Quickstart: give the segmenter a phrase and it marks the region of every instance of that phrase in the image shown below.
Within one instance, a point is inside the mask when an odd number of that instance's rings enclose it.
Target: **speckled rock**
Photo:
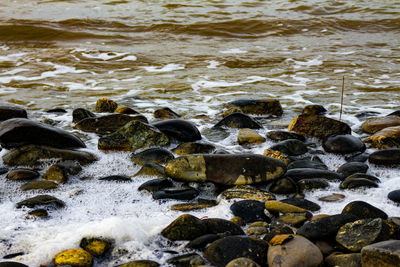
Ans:
[[[109,98],[102,97],[97,100],[95,107],[95,111],[100,113],[103,112],[107,112],[111,113],[115,111],[117,109],[118,105],[117,103],[112,100],[108,99]]]
[[[225,190],[221,193],[221,196],[227,199],[239,198],[239,199],[260,200],[262,201],[273,200],[275,199],[275,196],[271,193],[256,189],[252,187],[248,186],[243,186],[239,185]]]
[[[208,154],[212,153],[215,149],[215,146],[211,144],[207,143],[189,142],[179,144],[175,149],[171,150],[176,154],[182,156],[192,154]]]
[[[263,155],[269,157],[282,161],[285,165],[289,164],[290,160],[288,156],[281,152],[276,150],[270,149],[265,149],[263,153]]]
[[[54,260],[55,267],[56,266],[61,266],[82,267],[91,267],[93,263],[93,261],[92,257],[89,252],[86,251],[81,249],[70,249],[61,252],[55,255]]]
[[[64,202],[52,196],[48,195],[39,195],[34,197],[33,197],[22,201],[16,204],[16,207],[19,208],[25,206],[29,208],[33,208],[37,206],[53,206],[59,208],[61,208],[65,206]]]
[[[192,215],[188,214],[184,214],[175,220],[165,228],[162,230],[161,234],[165,237],[171,240],[192,240],[203,235],[207,234],[207,226],[203,222],[203,221]]]
[[[34,190],[47,190],[56,189],[60,186],[58,184],[52,181],[39,180],[37,181],[31,181],[22,185],[21,185],[20,189],[23,191]]]
[[[340,154],[345,154],[357,152],[363,152],[367,149],[366,148],[365,144],[362,142],[360,138],[348,134],[344,135],[339,135],[329,136],[323,143],[323,147],[326,152]]]
[[[369,162],[377,165],[392,166],[400,166],[400,148],[390,148],[392,149],[388,149],[372,152],[369,156]]]
[[[259,129],[263,128],[262,125],[249,116],[245,114],[237,112],[235,112],[225,117],[212,127],[217,128],[225,127],[232,128],[244,128],[255,129]]]
[[[270,99],[264,100],[263,100],[262,100],[240,99],[242,100],[236,100],[228,103],[224,106],[230,107],[234,107],[238,108],[244,113],[263,115],[271,115],[280,116],[283,114],[283,110],[279,101],[279,100]]]
[[[278,130],[274,130],[266,133],[266,136],[270,139],[274,141],[283,141],[289,139],[296,139],[304,142],[306,140],[305,136],[297,133],[284,131]]]
[[[278,143],[270,147],[270,149],[279,151],[283,153],[288,156],[296,156],[304,154],[308,151],[307,147],[302,141],[295,139],[286,139],[288,140],[281,141]]]
[[[362,130],[367,133],[373,134],[385,128],[395,126],[399,126],[400,124],[400,116],[392,115],[391,116],[379,117],[371,118],[366,121],[362,124]]]
[[[361,267],[361,253],[354,253],[344,254],[334,253],[325,258],[324,264],[328,267],[342,266],[349,267]]]
[[[163,107],[165,108],[161,108],[154,111],[154,116],[155,118],[168,119],[177,119],[181,116],[169,108],[167,107]]]
[[[290,225],[297,228],[298,227],[302,226],[306,221],[308,221],[311,216],[311,214],[309,213],[304,213],[306,212],[302,213],[286,213],[279,215],[278,219],[278,223],[279,222],[286,225]]]
[[[18,169],[11,170],[6,176],[7,179],[15,181],[21,181],[32,180],[40,176],[39,172],[36,171],[36,170],[24,168],[16,168]]]
[[[312,191],[318,189],[325,188],[329,187],[329,182],[327,179],[321,178],[314,178],[310,179],[303,179],[297,182],[297,186],[299,190],[299,192],[310,191]]]
[[[390,241],[385,241],[372,244],[367,246],[362,249],[361,254],[362,267],[396,267],[400,265],[400,240],[388,240]]]
[[[25,109],[16,106],[6,105],[0,105],[0,121],[3,121],[14,118],[27,118],[27,113]]]
[[[90,253],[92,256],[100,258],[100,257],[104,257],[111,247],[111,241],[103,238],[95,237],[88,237],[90,238],[84,237],[80,242],[80,247]]]
[[[343,208],[342,213],[343,214],[350,214],[355,216],[359,219],[378,218],[384,219],[384,220],[388,218],[388,215],[383,211],[377,208],[366,202],[362,201],[354,201],[349,203]]]
[[[371,147],[379,149],[396,148],[400,148],[400,126],[394,126],[396,127],[391,127],[385,128],[377,132],[373,135],[369,137],[363,139],[363,142],[367,143],[369,147]]]
[[[174,155],[168,150],[164,148],[159,148],[155,147],[157,148],[151,148],[132,155],[131,156],[131,160],[135,163],[140,165],[144,165],[144,164],[149,162],[159,164],[164,164],[168,162],[170,160],[174,158]]]
[[[177,140],[183,142],[191,142],[199,140],[202,138],[200,133],[196,126],[191,122],[179,119],[170,119],[172,120],[167,120],[159,122],[152,124],[156,127],[162,132],[169,137]]]
[[[242,200],[236,202],[230,206],[230,209],[234,215],[239,217],[242,218],[245,223],[253,222],[258,221],[270,221],[270,220],[266,215],[264,211],[265,209],[265,205],[263,202],[254,200]]]
[[[244,129],[240,129],[238,133],[238,142],[240,145],[251,144],[258,144],[262,143],[266,141],[266,138],[262,137],[257,131],[250,129],[246,128],[242,128]]]

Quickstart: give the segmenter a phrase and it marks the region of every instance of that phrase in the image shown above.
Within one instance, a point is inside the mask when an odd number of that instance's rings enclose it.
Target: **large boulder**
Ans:
[[[400,240],[387,240],[389,241],[384,241],[372,244],[365,247],[361,250],[361,259],[363,267],[395,267],[400,266]]]
[[[131,121],[110,135],[106,136],[100,137],[98,143],[98,148],[102,150],[116,150],[131,151],[135,151],[139,149],[152,147],[155,146],[169,146],[169,138],[163,133],[155,127],[147,124],[140,121]]]
[[[159,122],[153,124],[153,126],[157,127],[158,129],[169,137],[171,137],[179,141],[184,142],[191,142],[199,140],[202,138],[200,133],[196,126],[192,123],[188,121],[177,119],[170,119],[172,120],[167,120]]]
[[[362,130],[367,133],[373,134],[385,128],[395,126],[399,126],[400,124],[400,116],[392,115],[388,116],[371,118],[366,121],[362,124]]]
[[[27,113],[25,109],[16,106],[0,105],[0,121],[9,120],[7,119],[16,118],[27,118]]]
[[[279,100],[270,99],[264,100],[263,100],[262,100],[240,99],[242,100],[237,100],[230,102],[225,105],[227,107],[232,107],[239,108],[243,113],[263,115],[270,115],[281,116],[283,112],[283,110],[279,101]]]
[[[301,114],[292,120],[289,125],[288,128],[289,131],[293,131],[297,133],[324,139],[331,135],[350,134],[352,129],[345,123],[337,120],[322,116],[316,115],[309,115]]]
[[[370,154],[368,159],[370,163],[377,164],[375,165],[379,165],[392,166],[390,165],[396,166],[400,166],[400,148],[389,148],[391,149],[379,150],[381,151],[376,151]]]
[[[57,253],[54,258],[54,262],[55,266],[63,266],[82,267],[91,267],[93,263],[93,261],[92,257],[90,253],[82,249],[70,249]]]
[[[42,145],[58,148],[82,148],[86,147],[83,141],[74,135],[66,131],[49,125],[23,118],[16,118],[3,121],[0,125],[0,143],[2,147],[8,149],[18,147],[29,144]]]
[[[388,218],[388,216],[385,212],[380,209],[375,207],[368,203],[363,201],[353,201],[349,203],[343,208],[343,209],[341,213],[344,214],[350,214],[355,216],[359,218],[360,219],[379,218],[384,219],[384,220]]]
[[[324,150],[331,153],[344,154],[352,153],[357,152],[364,152],[366,148],[365,144],[358,138],[354,136],[347,134],[345,135],[338,135],[330,136],[324,141],[323,146]]]
[[[225,127],[232,128],[244,128],[255,129],[259,129],[263,128],[262,125],[249,116],[245,114],[239,112],[235,112],[225,117],[221,120],[215,125],[212,127],[217,128]]]
[[[249,154],[229,154],[225,155],[219,154],[211,155],[193,155],[175,158],[167,163],[165,170],[167,175],[174,179],[190,182],[200,182],[209,181],[220,184],[231,185],[240,185],[266,182],[280,177],[286,172],[286,165],[281,161],[261,155]]]
[[[369,137],[363,139],[363,142],[367,143],[369,147],[371,147],[379,149],[385,149],[389,148],[396,147],[400,148],[400,126],[395,126],[393,127],[388,127],[381,130],[377,132],[373,135]]]

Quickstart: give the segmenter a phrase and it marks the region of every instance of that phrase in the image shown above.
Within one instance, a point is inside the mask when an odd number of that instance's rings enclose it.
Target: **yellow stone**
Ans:
[[[56,266],[65,265],[69,265],[73,267],[88,267],[92,266],[93,261],[90,253],[84,250],[80,249],[68,249],[70,250],[63,251],[57,254],[54,259],[54,262]]]
[[[236,216],[232,218],[231,217],[230,221],[240,226],[244,226],[246,225],[242,218],[240,217]]]
[[[103,98],[99,98],[96,103],[95,110],[97,112],[114,112],[117,108],[118,104],[112,100],[108,99],[109,98],[101,97]]]
[[[391,127],[388,127],[381,130],[377,132],[373,135],[369,137],[363,139],[362,141],[368,144],[369,147],[373,147],[379,149],[385,149],[395,147],[400,147],[400,126],[395,126]]]
[[[262,143],[266,141],[266,138],[262,137],[257,131],[247,128],[242,128],[244,129],[240,129],[238,133],[238,141],[240,145],[245,144],[258,144]]]
[[[270,200],[265,203],[265,206],[268,211],[286,213],[297,213],[306,212],[307,210],[296,206],[278,201],[274,200]]]
[[[295,237],[291,234],[284,234],[280,235],[277,235],[272,238],[269,242],[270,245],[272,246],[281,245],[293,239]]]
[[[102,255],[105,251],[108,244],[105,241],[101,240],[94,240],[87,245],[85,249],[93,255],[98,256]]]
[[[282,161],[287,165],[288,165],[290,161],[288,157],[286,155],[279,151],[270,149],[265,149],[263,155],[266,156],[274,158]]]

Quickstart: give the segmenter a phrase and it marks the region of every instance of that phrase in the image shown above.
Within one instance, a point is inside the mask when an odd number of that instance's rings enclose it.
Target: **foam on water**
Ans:
[[[181,64],[177,64],[171,63],[172,64],[168,64],[160,68],[156,67],[157,66],[153,66],[141,67],[144,69],[149,72],[168,72],[176,70],[181,70],[185,68],[185,66]]]

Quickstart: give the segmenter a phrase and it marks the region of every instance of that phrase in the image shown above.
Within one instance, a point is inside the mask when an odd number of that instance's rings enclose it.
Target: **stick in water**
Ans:
[[[339,121],[341,121],[343,106],[344,89],[344,77],[343,75],[342,84],[341,98],[340,107],[340,112]]]

